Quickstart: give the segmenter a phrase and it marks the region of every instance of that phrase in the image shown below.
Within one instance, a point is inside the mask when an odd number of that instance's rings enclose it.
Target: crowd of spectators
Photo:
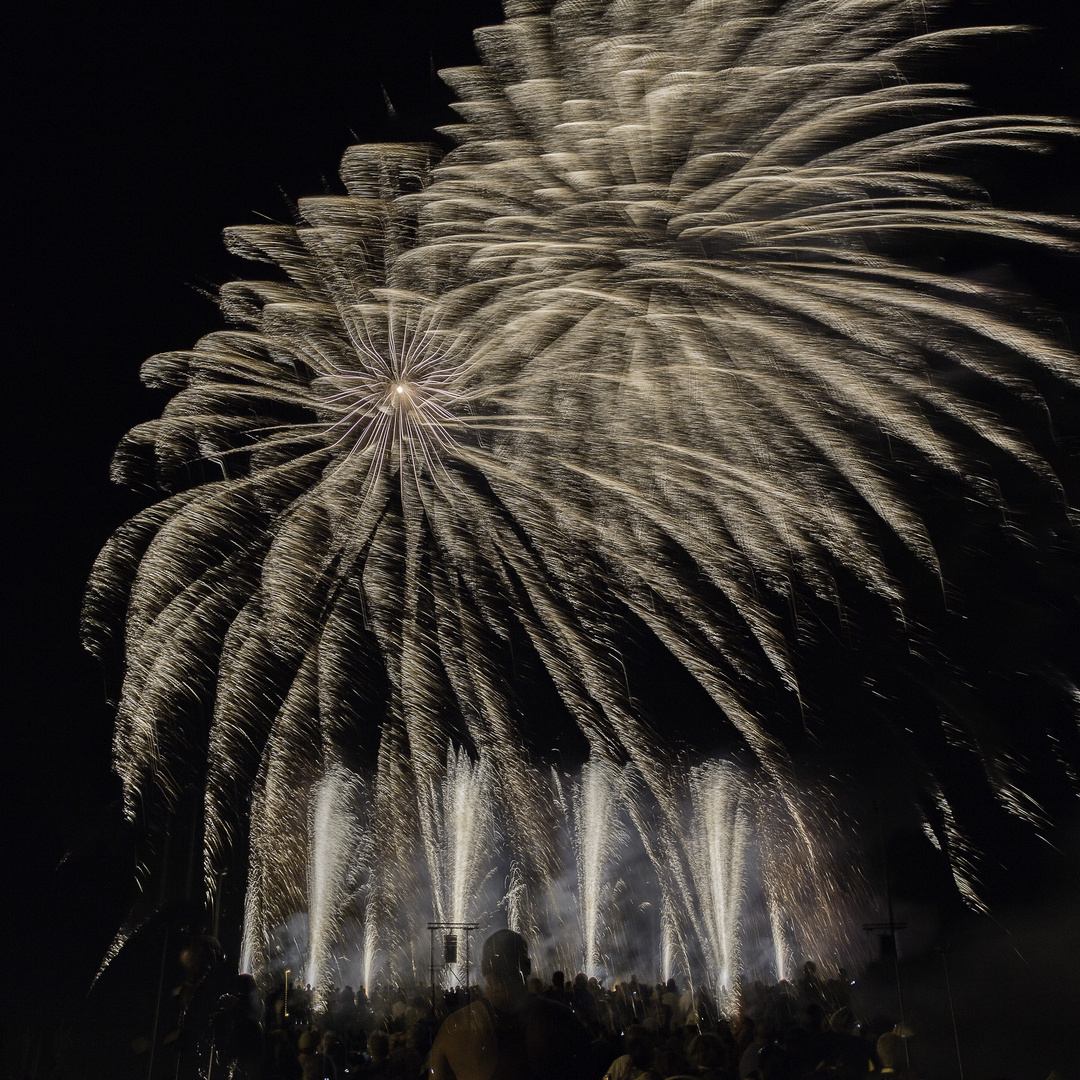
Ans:
[[[741,988],[738,1006],[727,1017],[706,989],[689,990],[674,983],[650,985],[632,977],[611,987],[579,973],[570,981],[557,971],[546,982],[523,971],[520,991],[525,1005],[543,998],[572,1018],[583,1049],[568,1077],[563,1065],[557,1078],[542,1066],[543,1050],[508,1074],[523,1079],[552,1076],[552,1080],[742,1080],[824,1080],[868,1077],[872,1074],[903,1080],[908,1076],[906,1038],[886,1020],[860,1022],[849,1005],[846,978],[823,980],[809,962],[798,979],[769,986],[759,982]],[[337,988],[315,1001],[309,987],[273,985],[263,997],[251,976],[240,975],[232,992],[220,999],[199,1051],[204,1075],[242,1080],[417,1080],[430,1074],[432,1044],[445,1017],[475,1001],[485,1002],[481,987],[438,994],[434,1012],[430,987],[364,989]],[[488,971],[487,994],[491,998],[493,985]]]

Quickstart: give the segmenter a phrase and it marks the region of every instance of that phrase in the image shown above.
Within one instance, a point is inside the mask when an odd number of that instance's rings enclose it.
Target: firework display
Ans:
[[[1074,226],[1054,216],[998,207],[970,176],[984,157],[1045,149],[1074,131],[1055,117],[978,115],[960,87],[937,77],[953,51],[1003,29],[934,30],[939,3],[902,0],[507,0],[505,24],[476,31],[481,65],[444,71],[462,122],[440,132],[454,147],[386,143],[351,147],[340,165],[345,194],[299,200],[297,224],[230,228],[229,249],[270,267],[265,280],[227,284],[220,298],[231,327],[146,362],[143,380],[174,392],[162,416],[130,431],[114,459],[119,481],[158,484],[168,495],[119,529],[94,567],[83,621],[88,644],[103,656],[118,642],[126,663],[113,750],[129,816],[160,825],[186,789],[203,791],[206,891],[238,851],[249,860],[244,964],[257,971],[269,963],[274,929],[307,912],[316,982],[350,919],[358,925],[367,982],[378,952],[392,968],[426,915],[463,923],[482,894],[515,925],[557,935],[552,886],[570,865],[581,889],[577,966],[605,967],[601,911],[614,887],[610,869],[633,839],[654,879],[650,901],[665,969],[701,967],[729,988],[748,961],[738,942],[746,895],[762,895],[777,974],[795,949],[829,955],[851,944],[849,902],[859,876],[824,838],[844,829],[842,780],[808,759],[851,729],[830,729],[809,666],[830,609],[853,635],[880,633],[902,651],[944,661],[939,682],[965,688],[965,666],[924,615],[920,594],[957,589],[942,551],[941,499],[964,533],[1029,548],[1009,506],[1013,486],[1042,506],[1059,538],[1071,522],[1037,417],[1049,390],[1074,387],[1080,367],[1016,298],[953,265],[974,245],[1069,249]],[[874,754],[893,755],[963,893],[978,904],[969,851],[935,764],[946,747],[972,759],[1004,806],[1037,822],[1023,765],[1042,746],[1075,763],[1078,728],[1066,709],[1006,730],[981,727],[935,683],[929,721],[883,701],[866,736]],[[694,688],[695,717],[647,698],[656,675]],[[860,682],[868,700],[890,698],[869,673]]]

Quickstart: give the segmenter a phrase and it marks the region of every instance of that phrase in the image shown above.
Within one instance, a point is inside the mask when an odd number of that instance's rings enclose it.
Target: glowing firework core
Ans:
[[[395,312],[387,313],[385,331],[376,339],[367,325],[353,333],[353,344],[358,364],[348,367],[330,363],[326,381],[335,390],[326,397],[327,405],[341,415],[326,428],[334,439],[333,446],[346,448],[346,461],[359,451],[370,457],[370,470],[375,475],[389,458],[402,455],[408,446],[416,451],[410,466],[414,472],[424,471],[430,476],[443,470],[443,454],[453,444],[453,429],[462,425],[454,410],[462,398],[457,388],[461,373],[437,344],[440,334],[417,325],[407,313],[402,328],[395,331]]]

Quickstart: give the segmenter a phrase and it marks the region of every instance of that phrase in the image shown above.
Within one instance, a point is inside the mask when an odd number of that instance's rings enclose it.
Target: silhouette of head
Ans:
[[[895,1032],[886,1032],[879,1037],[876,1044],[877,1052],[882,1064],[882,1068],[894,1070],[901,1068],[904,1048],[903,1037]]]
[[[509,930],[499,930],[488,937],[483,946],[481,968],[482,974],[487,978],[503,982],[524,981],[532,971],[526,941],[521,935]]]

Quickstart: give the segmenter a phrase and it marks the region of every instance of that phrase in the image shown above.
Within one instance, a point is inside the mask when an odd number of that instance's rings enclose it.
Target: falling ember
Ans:
[[[1010,30],[924,30],[947,6],[843,0],[733,0],[732,4],[590,0],[545,4],[508,0],[506,25],[476,32],[484,65],[442,72],[459,99],[454,150],[391,143],[349,148],[340,167],[345,194],[300,200],[298,224],[231,228],[229,249],[283,270],[281,279],[226,285],[220,297],[231,327],[146,362],[142,378],[175,394],[162,416],[130,431],[114,457],[114,477],[138,485],[153,473],[166,496],[121,527],[96,561],[84,610],[84,637],[99,656],[125,655],[113,750],[127,814],[155,840],[186,789],[203,792],[207,892],[232,859],[249,860],[242,966],[265,967],[274,929],[307,912],[316,981],[349,918],[363,926],[363,974],[413,963],[417,897],[443,918],[466,919],[494,880],[513,882],[507,912],[531,927],[560,879],[559,838],[573,828],[585,968],[599,971],[625,814],[655,875],[664,967],[702,965],[729,992],[740,978],[746,883],[761,878],[778,975],[798,941],[821,949],[846,940],[844,861],[817,843],[853,791],[874,781],[849,755],[895,763],[903,796],[919,803],[965,897],[977,907],[975,860],[961,817],[929,765],[948,752],[976,762],[1005,809],[1039,825],[1027,764],[1053,746],[1066,774],[1080,763],[1068,677],[1018,650],[1010,671],[1047,687],[1038,719],[983,725],[971,672],[1009,665],[971,632],[971,551],[1034,568],[1039,549],[1020,530],[1037,519],[1063,552],[1077,548],[1041,406],[1077,389],[1080,365],[1007,295],[935,254],[977,242],[1067,250],[1072,222],[1000,207],[957,169],[977,155],[1044,149],[1076,129],[1053,117],[977,116],[954,81],[926,82],[955,47]],[[839,649],[856,706],[838,717],[815,661]],[[568,826],[547,776],[564,762],[585,764]],[[348,801],[354,782],[367,790],[363,846]]]

